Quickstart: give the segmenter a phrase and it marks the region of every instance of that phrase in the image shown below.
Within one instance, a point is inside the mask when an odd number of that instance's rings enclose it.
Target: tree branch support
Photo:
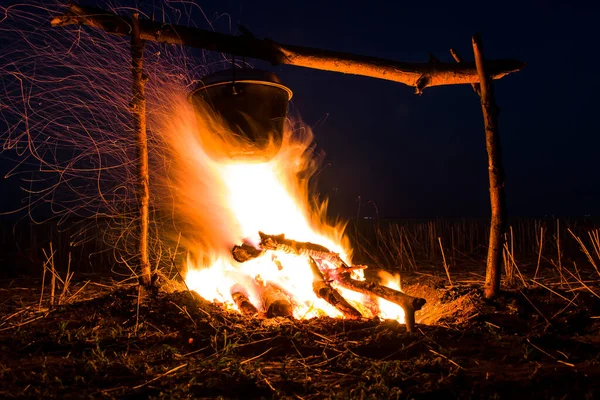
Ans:
[[[136,196],[138,208],[138,222],[137,255],[139,257],[140,275],[139,279],[141,284],[147,287],[151,286],[151,274],[148,251],[149,207],[149,178],[146,119],[145,83],[147,79],[143,72],[143,62],[145,41],[140,38],[139,16],[136,12],[132,17],[131,22],[132,26],[131,39],[132,74],[132,93],[131,110],[133,119],[136,148],[136,163],[137,181]]]
[[[300,46],[280,44],[268,39],[258,39],[246,31],[242,36],[236,36],[184,26],[168,24],[147,20],[139,20],[140,39],[169,44],[182,45],[267,61],[275,65],[283,64],[342,73],[360,75],[402,83],[414,87],[419,94],[427,87],[444,85],[477,83],[481,81],[474,63],[463,63],[459,64],[438,62],[410,63]],[[51,26],[86,25],[116,35],[127,36],[132,34],[133,20],[102,9],[71,4],[63,14],[52,19]],[[518,71],[526,64],[517,60],[486,61],[487,75],[494,79],[499,79],[512,72]]]
[[[486,148],[488,156],[488,167],[491,213],[490,235],[486,268],[486,277],[484,287],[484,293],[486,298],[490,299],[498,296],[500,289],[500,284],[504,235],[507,217],[504,189],[505,181],[500,140],[498,128],[498,109],[495,102],[492,82],[484,60],[481,37],[478,33],[472,40],[475,61],[480,82],[479,91],[486,138]]]

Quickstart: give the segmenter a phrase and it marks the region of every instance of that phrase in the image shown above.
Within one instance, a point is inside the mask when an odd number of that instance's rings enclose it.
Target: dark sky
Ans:
[[[258,37],[267,37],[279,42],[350,52],[402,61],[426,62],[429,51],[442,61],[453,61],[448,51],[453,46],[466,59],[472,60],[471,35],[482,32],[486,58],[516,58],[528,63],[524,70],[495,82],[497,102],[501,108],[500,131],[504,154],[507,200],[510,214],[522,216],[599,214],[600,210],[600,187],[596,164],[600,141],[597,122],[599,82],[597,42],[600,5],[596,2],[530,1],[502,2],[429,1],[424,2],[376,1],[265,1],[222,0],[198,2],[217,30],[235,33],[238,22],[247,27]],[[413,88],[392,82],[288,66],[273,67],[257,62],[258,67],[274,70],[294,92],[293,107],[314,130],[318,146],[326,153],[325,167],[320,175],[319,188],[331,201],[332,213],[344,216],[356,216],[360,197],[361,215],[390,217],[482,216],[488,214],[487,166],[483,125],[479,100],[468,85],[427,88],[422,96],[415,96]]]
[[[515,58],[528,62],[526,69],[495,82],[497,102],[501,108],[500,129],[507,178],[506,188],[509,211],[512,215],[566,215],[597,214],[600,210],[600,182],[596,166],[600,141],[597,122],[599,82],[597,42],[600,5],[596,2],[536,1],[499,2],[291,1],[218,1],[218,10],[230,14],[233,28],[240,22],[259,37],[269,37],[280,42],[344,51],[404,61],[427,61],[429,51],[442,61],[453,61],[448,51],[453,46],[466,59],[472,59],[471,35],[482,32],[487,58]],[[488,213],[487,165],[480,103],[469,86],[429,87],[422,96],[413,95],[413,88],[391,82],[281,65],[274,69],[294,91],[293,105],[307,123],[314,127],[317,143],[326,153],[327,166],[321,174],[320,189],[331,198],[333,210],[345,215],[356,215],[359,195],[363,204],[362,215],[372,215],[376,207],[382,217],[480,216]],[[216,24],[217,29],[227,30],[229,21],[222,17]],[[203,8],[210,18],[217,10],[208,5]]]

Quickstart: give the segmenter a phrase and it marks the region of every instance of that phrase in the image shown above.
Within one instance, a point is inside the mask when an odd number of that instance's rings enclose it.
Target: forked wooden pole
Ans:
[[[140,284],[148,287],[151,283],[151,273],[148,252],[149,205],[149,180],[146,123],[146,110],[145,85],[146,77],[143,72],[143,61],[145,41],[140,38],[139,19],[139,13],[134,13],[131,19],[132,24],[131,43],[132,71],[132,97],[131,106],[133,119],[136,148],[137,186],[136,194],[138,210],[138,222],[137,255],[139,259],[140,277],[139,275]]]
[[[450,53],[457,63],[462,63],[463,61],[459,54],[457,53],[455,49],[451,48],[453,49],[450,49]],[[471,83],[471,85],[475,93],[479,96],[480,96],[480,84],[478,83]]]
[[[492,82],[485,67],[481,37],[477,33],[472,40],[475,61],[480,83],[479,92],[484,122],[486,138],[486,146],[488,157],[488,166],[491,208],[491,223],[484,289],[485,297],[489,299],[496,297],[499,293],[501,272],[503,244],[507,216],[504,191],[504,172],[502,162],[501,147],[498,129],[497,107],[495,101]]]

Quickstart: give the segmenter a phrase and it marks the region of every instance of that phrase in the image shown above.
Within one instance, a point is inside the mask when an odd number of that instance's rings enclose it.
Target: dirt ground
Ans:
[[[169,283],[156,296],[144,295],[138,306],[138,287],[114,283],[93,276],[72,285],[73,298],[63,297],[69,304],[47,309],[48,291],[40,308],[40,282],[27,279],[0,281],[0,398],[279,398],[302,399],[331,398],[418,398],[600,398],[600,299],[584,287],[565,286],[549,280],[504,292],[500,299],[490,303],[483,298],[480,283],[470,283],[468,273],[451,286],[436,274],[422,273],[403,278],[405,292],[427,298],[428,304],[417,315],[417,331],[409,334],[398,322],[374,320],[350,321],[322,318],[305,321],[246,317],[225,310]]]

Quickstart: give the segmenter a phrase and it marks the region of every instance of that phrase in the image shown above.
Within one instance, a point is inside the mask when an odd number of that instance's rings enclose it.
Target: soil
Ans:
[[[63,304],[49,309],[47,291],[40,306],[40,282],[27,279],[0,282],[0,398],[266,398],[314,399],[319,398],[557,398],[600,398],[600,299],[584,287],[567,287],[546,280],[544,284],[507,290],[495,301],[484,300],[480,284],[456,278],[452,287],[436,275],[421,274],[406,278],[403,288],[407,293],[427,298],[428,304],[417,315],[417,332],[409,333],[396,321],[366,320],[352,321],[323,318],[301,321],[281,318],[265,319],[243,316],[206,301],[171,282],[155,293],[141,293],[138,304],[138,286],[112,283],[97,277],[71,284],[73,299],[63,295]]]

